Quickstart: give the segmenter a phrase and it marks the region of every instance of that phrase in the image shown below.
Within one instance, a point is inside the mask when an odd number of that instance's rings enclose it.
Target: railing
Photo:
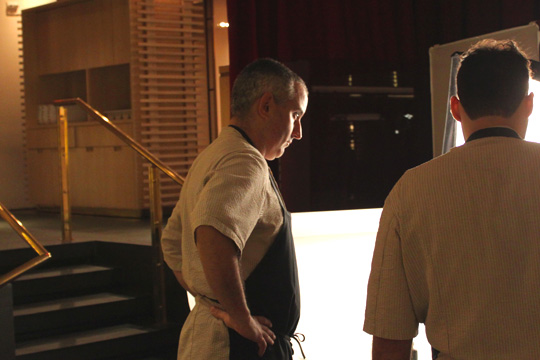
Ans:
[[[152,247],[154,262],[154,302],[155,306],[154,311],[156,322],[163,324],[166,320],[165,288],[164,273],[164,263],[160,243],[163,222],[159,176],[159,169],[180,185],[184,184],[184,179],[150,152],[143,146],[120,129],[104,116],[80,98],[57,100],[53,102],[58,108],[59,149],[62,189],[62,212],[63,242],[71,242],[71,213],[68,178],[69,169],[67,119],[66,105],[80,105],[90,116],[137,152],[141,156],[150,162],[149,177],[150,206],[152,241]]]
[[[0,215],[14,230],[23,240],[31,246],[38,255],[38,256],[17,267],[4,275],[0,275],[0,287],[8,282],[12,280],[46,260],[51,258],[51,254],[37,241],[23,225],[5,206],[0,203]]]

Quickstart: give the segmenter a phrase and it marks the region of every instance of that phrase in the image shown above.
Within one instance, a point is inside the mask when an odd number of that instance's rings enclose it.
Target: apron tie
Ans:
[[[294,333],[294,335],[290,338],[293,339],[297,342],[297,343],[300,349],[302,356],[302,357],[304,360],[306,359],[301,343],[305,341],[305,335],[301,333]]]

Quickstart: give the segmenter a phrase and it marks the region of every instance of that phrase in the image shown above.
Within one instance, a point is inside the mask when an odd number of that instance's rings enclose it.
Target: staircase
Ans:
[[[167,303],[170,309],[167,324],[160,326],[153,325],[153,292],[151,246],[146,246],[95,241],[46,247],[53,257],[36,269],[21,276],[12,282],[13,304],[13,315],[16,360],[57,360],[140,359],[171,360],[176,359],[179,330],[189,311],[186,295],[176,282],[169,270],[166,275]],[[32,257],[34,253],[29,249],[0,251],[0,271],[4,273]]]

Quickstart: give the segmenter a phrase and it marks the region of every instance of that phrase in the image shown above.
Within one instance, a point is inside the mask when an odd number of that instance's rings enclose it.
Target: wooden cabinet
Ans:
[[[208,89],[205,12],[203,2],[166,0],[67,0],[22,11],[23,35],[27,162],[29,179],[29,193],[32,201],[40,208],[57,208],[61,199],[55,110],[51,105],[54,100],[79,97],[106,116],[184,177],[196,154],[209,143],[210,115],[215,99],[210,99]],[[146,161],[75,106],[69,106],[68,111],[70,154],[70,185],[74,212],[139,216],[148,206]],[[166,178],[162,178],[163,204],[172,206],[178,198],[179,187]]]

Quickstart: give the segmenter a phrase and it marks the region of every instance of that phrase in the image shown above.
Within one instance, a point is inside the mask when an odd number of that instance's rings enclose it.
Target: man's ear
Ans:
[[[462,122],[461,121],[460,100],[456,97],[458,96],[452,96],[450,100],[450,108],[452,115],[454,118],[456,120],[460,122]]]
[[[262,118],[267,118],[269,114],[271,103],[273,100],[273,95],[269,92],[265,92],[259,99],[257,103],[257,114]]]
[[[526,103],[526,112],[528,118],[532,113],[533,109],[534,97],[534,93],[532,92],[524,98],[524,100]]]

